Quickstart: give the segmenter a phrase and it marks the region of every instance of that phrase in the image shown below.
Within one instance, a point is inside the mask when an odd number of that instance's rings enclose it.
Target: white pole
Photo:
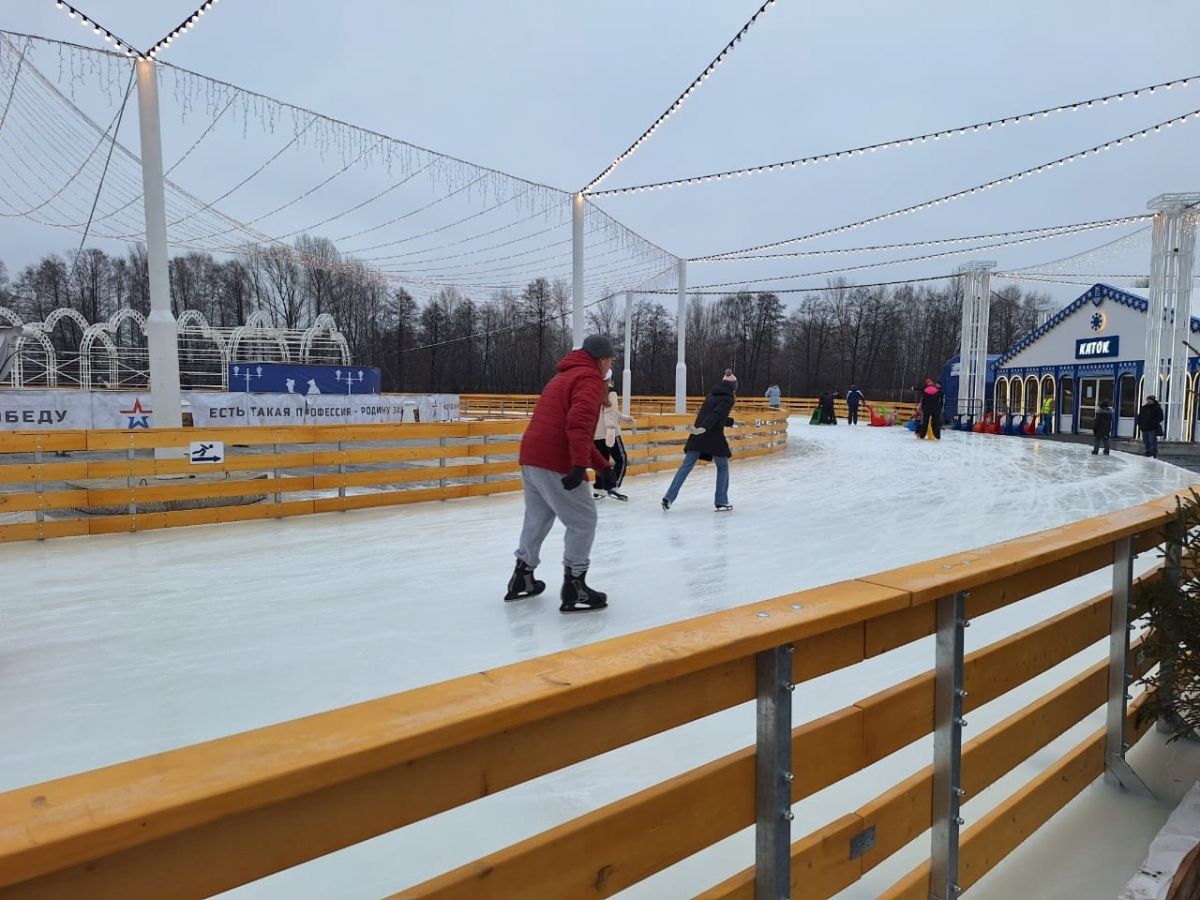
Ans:
[[[148,320],[148,347],[153,425],[159,428],[182,426],[182,418],[176,321],[171,310],[168,263],[163,172],[156,68],[153,60],[143,58],[137,61],[137,79],[146,236],[151,311]]]
[[[632,349],[631,332],[633,297],[633,291],[626,291],[625,296],[624,364],[622,379],[623,411],[626,416],[630,415],[631,405],[631,365]]]
[[[573,309],[573,348],[581,348],[584,338],[584,198],[582,193],[577,193],[572,196],[572,240],[573,262],[573,289],[572,293]]]
[[[677,315],[677,353],[675,405],[677,414],[686,413],[687,388],[686,371],[686,315],[687,261],[680,258],[677,262],[677,284],[678,292]]]

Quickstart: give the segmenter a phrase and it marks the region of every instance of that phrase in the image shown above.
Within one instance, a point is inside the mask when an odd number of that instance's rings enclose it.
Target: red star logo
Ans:
[[[143,408],[139,397],[135,399],[132,409],[119,411],[121,414],[129,417],[128,429],[143,428],[149,428],[149,417],[153,410]]]

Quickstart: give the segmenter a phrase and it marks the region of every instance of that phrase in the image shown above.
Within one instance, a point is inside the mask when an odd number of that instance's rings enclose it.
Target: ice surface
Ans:
[[[3,545],[0,554],[5,586],[0,601],[0,789],[8,789],[301,716],[569,647],[993,542],[1135,504],[1197,481],[1187,470],[1121,453],[1093,458],[1084,446],[1009,437],[947,432],[940,443],[919,441],[902,428],[814,427],[794,419],[784,455],[732,462],[732,513],[713,513],[713,468],[696,469],[670,513],[657,505],[671,472],[628,479],[629,503],[604,500],[589,581],[611,596],[607,612],[567,617],[557,613],[561,530],[551,532],[539,573],[551,586],[544,597],[511,604],[501,602],[522,517],[520,494],[290,519]],[[754,741],[753,714],[746,705],[234,891],[238,897],[375,897],[400,889]],[[799,687],[795,695],[797,723],[823,714],[931,666],[931,645],[926,641]],[[919,744],[797,806],[796,836],[830,821],[928,762],[928,745]],[[702,889],[752,862],[752,839],[747,831],[627,892],[633,897],[677,897]],[[1102,572],[982,618],[968,633],[968,651],[1105,590],[1110,577]],[[972,734],[1104,654],[1095,648],[970,717]],[[923,841],[844,894],[872,897],[927,852]],[[1109,896],[1121,889],[1161,822],[1154,822]],[[1049,751],[1019,772],[1023,781],[1054,758]],[[973,893],[987,897],[986,879]]]

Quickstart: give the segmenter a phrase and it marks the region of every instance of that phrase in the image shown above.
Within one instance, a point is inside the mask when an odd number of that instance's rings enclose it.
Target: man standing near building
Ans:
[[[525,507],[523,528],[516,554],[517,562],[504,599],[508,602],[538,595],[545,589],[545,583],[533,577],[539,563],[541,546],[556,518],[564,524],[564,580],[561,592],[560,613],[593,611],[606,608],[606,595],[589,587],[585,582],[598,517],[591,487],[586,480],[586,468],[595,468],[597,488],[605,490],[612,486],[608,461],[598,452],[592,439],[606,394],[604,374],[610,370],[614,359],[611,340],[607,336],[589,335],[580,348],[569,352],[558,364],[557,373],[543,389],[521,442],[519,457],[523,483]]]
[[[1051,434],[1053,431],[1054,397],[1052,392],[1043,399],[1042,408],[1042,419],[1041,426],[1039,430],[1042,434]]]
[[[1151,458],[1157,458],[1159,432],[1164,419],[1164,413],[1155,396],[1148,395],[1137,416],[1136,422],[1141,431],[1145,450],[1144,455]]]

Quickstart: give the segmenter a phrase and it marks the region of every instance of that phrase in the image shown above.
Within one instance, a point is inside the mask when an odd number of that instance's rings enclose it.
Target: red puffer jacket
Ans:
[[[591,467],[599,472],[610,465],[596,449],[593,437],[606,393],[606,384],[600,373],[595,359],[580,348],[567,354],[557,365],[558,372],[545,387],[536,405],[520,446],[519,463],[567,474],[576,466]]]

